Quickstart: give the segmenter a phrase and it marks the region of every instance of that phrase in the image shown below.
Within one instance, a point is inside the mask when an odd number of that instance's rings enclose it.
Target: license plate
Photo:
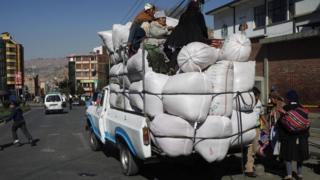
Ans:
[[[50,104],[50,106],[57,106],[57,104]]]

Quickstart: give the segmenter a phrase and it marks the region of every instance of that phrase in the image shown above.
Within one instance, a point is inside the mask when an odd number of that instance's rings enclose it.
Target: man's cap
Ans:
[[[152,4],[148,3],[146,3],[144,7],[145,12],[146,11],[150,9],[153,9],[154,7]]]
[[[156,13],[155,11],[154,18],[158,19],[159,18],[166,17],[165,12],[163,11],[157,11]]]

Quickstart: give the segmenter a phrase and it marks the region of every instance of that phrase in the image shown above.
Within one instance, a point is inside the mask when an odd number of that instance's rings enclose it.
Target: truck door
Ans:
[[[108,103],[109,105],[109,91],[110,90],[107,89],[103,90],[101,103],[102,103],[101,107],[101,111],[99,119],[99,128],[101,136],[101,140],[104,144],[105,140],[105,132],[107,131],[106,126],[107,128],[107,112],[109,108]]]

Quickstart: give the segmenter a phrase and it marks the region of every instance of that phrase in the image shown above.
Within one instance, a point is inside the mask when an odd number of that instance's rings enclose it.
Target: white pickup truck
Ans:
[[[89,106],[86,112],[87,122],[86,130],[89,132],[89,141],[91,148],[95,151],[99,150],[106,141],[113,143],[120,149],[120,158],[121,166],[125,175],[133,175],[138,173],[141,161],[151,158],[152,154],[151,149],[150,133],[149,131],[148,120],[143,114],[126,111],[119,109],[112,108],[109,102],[110,90],[108,85],[103,90],[95,105]]]

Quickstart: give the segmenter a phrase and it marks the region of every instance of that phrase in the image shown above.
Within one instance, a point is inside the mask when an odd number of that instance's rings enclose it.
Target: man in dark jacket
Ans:
[[[181,16],[178,24],[174,29],[171,34],[167,39],[164,45],[165,49],[164,50],[167,56],[170,60],[170,66],[175,69],[177,65],[177,57],[181,49],[186,45],[192,42],[197,42],[208,43],[208,33],[206,23],[200,7],[203,2],[202,0],[195,1],[191,1],[188,6],[185,12]]]
[[[31,145],[31,146],[35,146],[35,142],[29,132],[26,126],[26,123],[23,116],[23,112],[18,103],[14,101],[12,101],[10,105],[10,106],[12,109],[11,115],[9,117],[5,119],[6,123],[11,120],[13,120],[12,130],[13,144],[20,144],[16,131],[20,128],[28,140]]]

